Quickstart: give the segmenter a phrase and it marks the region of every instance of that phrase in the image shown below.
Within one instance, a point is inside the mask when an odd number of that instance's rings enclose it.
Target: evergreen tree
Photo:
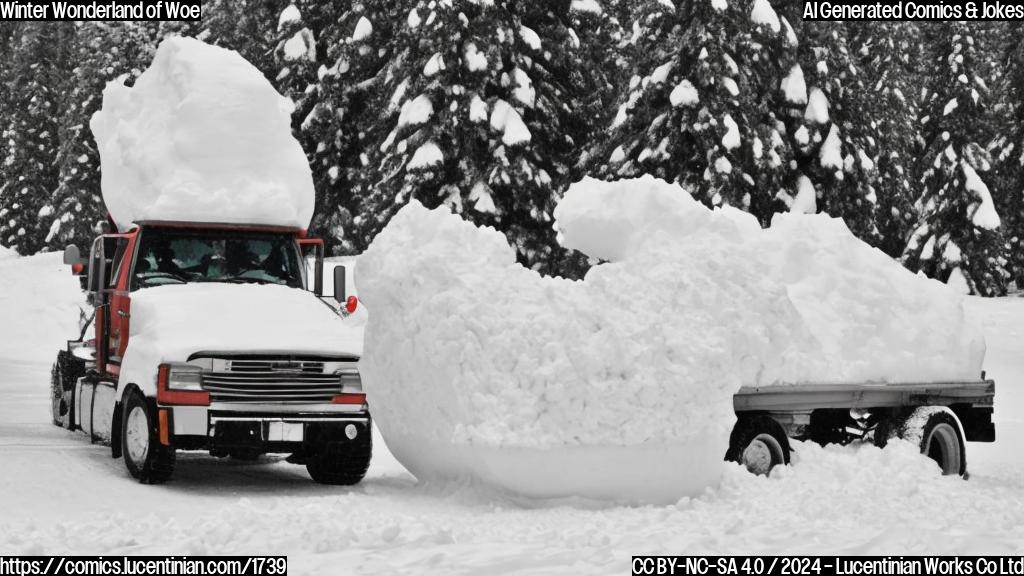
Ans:
[[[131,85],[152,59],[157,31],[155,25],[145,22],[109,22],[96,21],[80,23],[73,54],[76,65],[72,71],[58,134],[60,142],[56,162],[59,171],[58,184],[44,210],[50,214],[39,223],[47,228],[45,241],[50,248],[58,250],[70,243],[75,243],[83,250],[87,249],[93,233],[93,225],[106,216],[100,185],[100,160],[95,140],[89,128],[90,117],[102,106],[102,91],[108,82],[118,80]]]
[[[697,198],[712,206],[727,204],[748,210],[767,225],[772,213],[784,207],[779,198],[790,204],[799,193],[791,165],[792,152],[786,137],[784,113],[794,104],[806,104],[805,90],[788,89],[783,80],[798,75],[800,87],[804,84],[795,57],[797,38],[790,24],[776,13],[767,0],[684,2],[672,9],[664,2],[652,1],[643,3],[630,37],[637,68],[646,74],[633,76],[612,123],[610,140],[594,153],[595,171],[605,179],[650,174],[683,184]]]
[[[366,167],[353,174],[354,187],[366,192],[361,201],[361,220],[355,223],[361,237],[372,238],[401,206],[414,197],[429,207],[444,205],[476,223],[494,226],[508,236],[523,263],[543,272],[580,274],[579,263],[556,245],[551,213],[571,178],[581,144],[573,137],[585,123],[580,86],[573,84],[571,51],[576,49],[568,26],[569,1],[526,5],[517,2],[421,1],[414,5],[395,34],[396,49],[382,76],[376,99],[379,110],[386,110],[388,132],[366,149]]]
[[[845,22],[808,22],[803,25],[801,45],[801,63],[810,92],[808,105],[802,118],[793,130],[793,146],[796,151],[801,172],[811,180],[817,191],[819,209],[835,217],[841,217],[853,233],[866,242],[877,244],[881,237],[875,223],[875,212],[878,199],[875,186],[878,143],[874,135],[878,129],[865,75],[858,65],[848,45],[847,26]]]
[[[59,147],[58,130],[64,104],[63,97],[68,84],[69,56],[75,33],[75,25],[71,23],[30,22],[24,24],[19,38],[11,54],[12,61],[8,86],[8,111],[2,136],[7,145],[3,162],[5,180],[0,198],[0,242],[24,254],[34,254],[43,248],[53,210],[49,203],[50,195],[57,185],[58,171],[55,161]]]
[[[385,120],[398,107],[398,102],[382,104],[379,97],[385,67],[391,62],[395,48],[394,29],[405,26],[413,2],[395,2],[388,0],[367,0],[352,4],[322,29],[319,45],[326,47],[323,67],[319,69],[314,106],[301,122],[302,137],[311,160],[316,189],[316,211],[311,227],[313,232],[324,239],[329,252],[352,254],[364,251],[372,238],[361,232],[364,218],[363,199],[373,191],[373,182],[363,174],[374,145],[379,145],[389,130]]]
[[[1002,60],[1006,66],[1006,72],[999,85],[1002,89],[1003,98],[998,113],[998,125],[1006,127],[995,144],[994,151],[997,155],[996,203],[1003,218],[1004,232],[1008,247],[1009,269],[1018,289],[1024,288],[1024,39],[1009,22],[1003,27]]]
[[[925,103],[927,114],[923,119],[925,148],[921,160],[925,167],[921,184],[923,191],[916,204],[920,219],[903,254],[905,266],[977,294],[992,296],[1005,293],[1007,278],[1000,220],[989,189],[981,176],[992,167],[984,146],[990,139],[983,120],[988,92],[985,82],[978,76],[980,47],[972,35],[969,23],[956,22],[938,25],[931,32],[931,54],[935,55]]]
[[[870,116],[871,137],[877,142],[876,175],[875,185],[877,201],[875,220],[878,237],[874,244],[892,257],[900,257],[917,218],[913,203],[918,193],[915,161],[919,132],[919,88],[920,67],[923,56],[920,33],[917,24],[912,22],[872,23],[850,23],[850,50],[862,71],[863,79],[858,89],[861,110]]]

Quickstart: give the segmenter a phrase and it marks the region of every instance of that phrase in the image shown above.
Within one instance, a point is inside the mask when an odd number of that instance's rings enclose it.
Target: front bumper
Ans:
[[[168,442],[174,447],[187,450],[209,450],[213,453],[238,449],[253,450],[265,453],[291,453],[308,451],[311,445],[329,438],[358,438],[370,434],[371,418],[365,405],[303,404],[274,405],[270,404],[251,404],[239,405],[215,402],[208,406],[161,406],[161,410],[167,412]]]

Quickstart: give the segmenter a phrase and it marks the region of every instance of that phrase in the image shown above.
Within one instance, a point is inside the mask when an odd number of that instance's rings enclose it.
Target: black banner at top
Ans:
[[[1024,0],[841,0],[805,0],[802,15],[804,20],[813,21],[950,21],[954,20],[977,21],[1017,21],[1024,20]]]
[[[31,0],[0,0],[0,20],[35,21],[85,21],[104,20],[108,21],[129,20],[164,21],[199,21],[201,17],[201,0],[51,0],[47,1]]]

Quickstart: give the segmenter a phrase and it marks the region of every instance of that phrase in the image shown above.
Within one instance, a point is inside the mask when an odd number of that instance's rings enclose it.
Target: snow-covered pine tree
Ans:
[[[809,90],[807,106],[802,117],[792,127],[793,143],[801,173],[809,178],[817,192],[819,210],[844,220],[853,233],[866,242],[877,244],[880,236],[875,224],[875,213],[878,197],[875,186],[878,143],[874,135],[877,129],[865,76],[848,46],[846,22],[805,22],[801,28],[800,61]]]
[[[2,136],[5,146],[3,162],[5,183],[0,196],[0,243],[15,249],[22,254],[34,254],[44,247],[53,208],[49,204],[50,194],[57,187],[58,169],[55,163],[59,145],[58,135],[59,121],[63,112],[63,98],[66,90],[70,48],[74,43],[75,27],[74,23],[28,22],[23,24],[12,54],[7,109]]]
[[[320,31],[320,46],[325,47],[324,63],[317,71],[318,80],[314,106],[300,121],[301,134],[311,160],[316,189],[316,209],[311,230],[324,239],[328,250],[333,253],[356,254],[366,249],[372,236],[365,235],[359,226],[364,220],[362,200],[373,192],[373,180],[364,177],[363,172],[369,161],[372,149],[384,139],[390,129],[388,118],[397,104],[381,104],[381,85],[386,79],[382,72],[391,60],[395,49],[394,30],[406,26],[413,1],[397,2],[389,0],[366,0],[352,4]]]
[[[194,33],[196,37],[208,43],[235,50],[273,81],[279,71],[275,64],[274,51],[277,41],[277,25],[283,10],[288,4],[288,0],[207,0],[203,6],[203,17],[199,26],[191,25],[182,26],[177,23],[162,23],[161,27],[162,31],[187,35]]]
[[[566,263],[567,252],[558,247],[552,227],[552,211],[569,181],[581,144],[572,138],[574,127],[583,124],[579,90],[572,84],[568,52],[577,49],[567,26],[569,2],[535,3],[470,0],[422,0],[414,4],[395,34],[395,52],[383,74],[376,105],[388,112],[389,132],[369,150],[366,168],[353,175],[366,194],[361,205],[362,220],[357,225],[363,236],[370,239],[412,197],[431,207],[443,205],[479,224],[493,225],[505,234],[516,248],[520,261],[540,271],[578,274],[579,269]]]
[[[121,78],[130,85],[147,66],[154,52],[157,26],[151,23],[130,21],[118,22],[91,21],[79,24],[73,55],[75,66],[71,72],[64,111],[60,118],[59,138],[60,144],[56,160],[59,171],[58,186],[44,208],[50,215],[41,219],[40,224],[48,229],[45,240],[50,249],[58,250],[73,242],[82,250],[88,250],[95,223],[106,215],[100,185],[100,161],[94,137],[89,129],[89,118],[101,107],[103,90],[108,82]]]
[[[994,147],[996,168],[995,189],[999,191],[995,196],[996,203],[1003,220],[1004,236],[1007,242],[1008,268],[1018,289],[1024,288],[1024,38],[1011,23],[1003,23],[1001,61],[1005,63],[1005,73],[999,86],[1002,97],[1001,108],[997,111],[1001,129]]]
[[[872,121],[873,136],[878,146],[876,164],[877,174],[875,184],[877,203],[874,222],[880,236],[874,244],[895,259],[902,254],[916,219],[913,203],[918,194],[915,161],[920,129],[919,119],[920,69],[923,56],[920,31],[916,22],[847,23],[849,30],[848,46],[863,76],[862,108]]]
[[[783,120],[777,112],[785,107],[786,96],[800,104],[807,103],[804,91],[782,81],[795,66],[797,39],[789,23],[775,12],[768,0],[711,0],[704,2],[683,2],[674,7],[668,2],[652,0],[640,4],[630,35],[631,51],[636,57],[635,69],[641,72],[633,76],[612,123],[610,140],[593,153],[594,172],[608,179],[648,174],[679,182],[692,191],[697,198],[712,206],[727,204],[746,209],[767,225],[772,213],[784,207],[777,198],[800,202],[808,200],[799,195],[791,164],[792,156]]]
[[[980,47],[971,33],[971,25],[961,22],[937,24],[930,32],[930,76],[924,105],[927,115],[922,119],[925,148],[920,160],[923,164],[922,193],[915,204],[920,217],[903,255],[903,262],[909,268],[947,282],[961,290],[988,296],[1005,294],[1007,283],[1005,249],[1001,234],[1001,221],[989,189],[982,176],[991,169],[991,161],[983,145],[991,139],[983,119],[989,91],[986,84],[978,75]]]
[[[278,16],[276,28],[274,54],[276,72],[272,80],[280,93],[291,99],[296,106],[295,117],[297,126],[313,106],[311,97],[315,94],[316,71],[318,67],[317,42],[314,31],[309,27],[299,3],[290,3],[283,8]]]

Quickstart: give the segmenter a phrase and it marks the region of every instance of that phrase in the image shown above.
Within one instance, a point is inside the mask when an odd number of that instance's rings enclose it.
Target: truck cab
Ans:
[[[91,311],[84,313],[81,334],[60,352],[52,373],[53,423],[88,434],[93,441],[109,442],[114,458],[123,457],[130,475],[145,483],[161,483],[172,477],[177,450],[204,450],[214,456],[253,459],[267,453],[289,454],[289,462],[305,464],[314,481],[331,484],[355,484],[363,478],[372,453],[371,420],[358,368],[362,340],[345,319],[359,304],[345,293],[345,267],[335,267],[333,299],[323,296],[323,241],[306,237],[305,231],[292,228],[143,221],[121,233],[102,232],[94,241],[87,261],[71,246],[65,253],[65,262],[81,275]]]

